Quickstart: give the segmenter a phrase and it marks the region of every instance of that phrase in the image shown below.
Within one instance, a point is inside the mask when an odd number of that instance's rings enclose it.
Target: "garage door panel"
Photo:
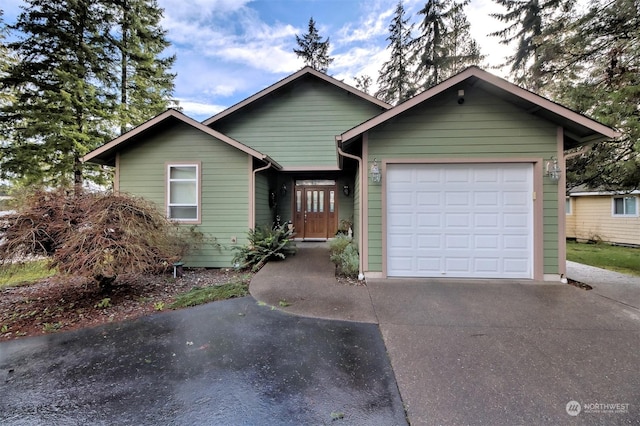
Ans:
[[[468,213],[445,213],[445,223],[447,227],[454,228],[461,228],[461,227],[466,229],[470,227],[471,223],[470,216],[472,216]]]
[[[418,250],[429,249],[435,249],[440,250],[442,247],[442,237],[439,235],[427,234],[429,235],[419,235],[417,238],[417,243],[418,241],[417,248]]]
[[[532,278],[533,248],[532,236],[533,216],[532,208],[533,168],[531,164],[417,164],[391,165],[386,168],[389,182],[403,182],[396,185],[387,184],[387,272],[388,276],[499,278]],[[394,191],[402,192],[404,198],[395,204]],[[411,194],[412,202],[408,201],[407,193]]]

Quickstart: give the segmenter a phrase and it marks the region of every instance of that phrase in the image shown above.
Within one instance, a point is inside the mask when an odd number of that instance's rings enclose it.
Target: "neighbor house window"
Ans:
[[[613,208],[612,206],[614,216],[638,216],[638,198],[634,196],[621,196],[619,197],[614,197],[613,200]]]
[[[179,221],[197,222],[200,218],[200,184],[199,179],[200,173],[200,164],[169,164],[167,167],[167,214],[168,218]]]
[[[565,200],[565,211],[566,215],[572,215],[572,202],[571,197],[566,197]]]

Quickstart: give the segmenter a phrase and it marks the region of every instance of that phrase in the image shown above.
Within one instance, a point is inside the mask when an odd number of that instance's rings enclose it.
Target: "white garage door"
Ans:
[[[533,164],[390,164],[387,169],[387,275],[402,277],[524,278],[532,278],[533,250]]]

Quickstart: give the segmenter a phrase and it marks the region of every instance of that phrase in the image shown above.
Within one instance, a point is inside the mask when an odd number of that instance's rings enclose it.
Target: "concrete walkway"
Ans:
[[[591,285],[595,290],[586,291],[573,286],[554,283],[502,280],[416,280],[394,279],[368,280],[366,287],[343,286],[335,281],[326,246],[301,243],[296,256],[281,262],[271,262],[253,278],[249,291],[257,299],[291,313],[314,317],[378,323],[409,419],[411,424],[632,424],[640,422],[640,371],[637,367],[640,363],[640,311],[637,307],[640,296],[640,281],[571,263],[568,277]],[[575,400],[582,409],[578,416],[569,415],[566,407]],[[598,404],[619,404],[616,412],[597,411]],[[289,306],[281,306],[279,301],[286,301]]]

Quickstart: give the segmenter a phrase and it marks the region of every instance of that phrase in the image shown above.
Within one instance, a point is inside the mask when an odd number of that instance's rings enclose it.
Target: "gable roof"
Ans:
[[[208,126],[217,121],[232,114],[237,111],[271,94],[305,76],[313,76],[357,96],[364,100],[386,109],[391,109],[391,105],[342,82],[310,67],[306,66],[297,72],[287,77],[238,103],[203,121],[203,124]]]
[[[508,102],[527,111],[532,114],[542,117],[563,127],[565,138],[565,149],[570,149],[575,147],[600,141],[619,137],[620,133],[609,127],[552,101],[518,86],[477,67],[473,66],[395,107],[337,136],[336,140],[346,143],[356,138],[363,133],[442,93],[464,82],[468,82],[475,86],[504,99]]]
[[[267,155],[261,153],[245,145],[238,141],[212,129],[174,109],[169,109],[164,112],[142,124],[123,134],[115,139],[85,155],[81,160],[84,162],[90,162],[105,165],[115,166],[115,156],[116,152],[129,145],[136,142],[139,138],[151,131],[165,125],[178,122],[186,124],[260,160],[273,164],[275,168],[279,169],[282,167]]]

